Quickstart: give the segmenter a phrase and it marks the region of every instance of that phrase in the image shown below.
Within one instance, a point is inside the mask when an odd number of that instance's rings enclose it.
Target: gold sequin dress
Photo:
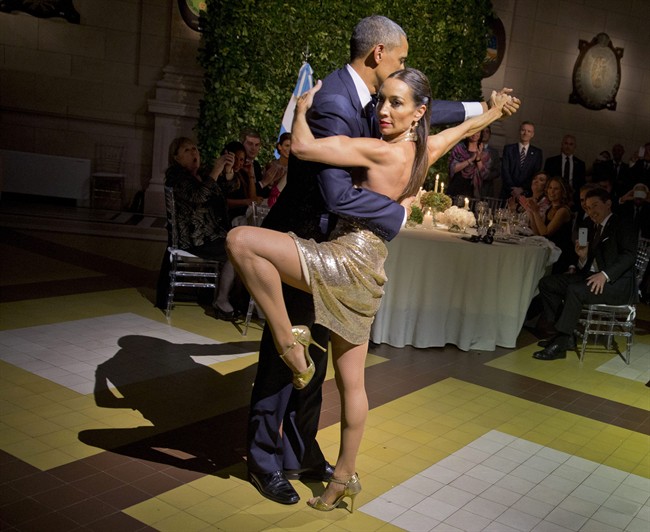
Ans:
[[[313,239],[307,240],[290,233],[298,249],[304,274],[312,290],[315,312],[315,321],[355,345],[364,344],[369,338],[371,325],[377,312],[384,292],[383,287],[386,281],[384,263],[387,256],[387,249],[382,239],[369,230],[359,226],[350,220],[340,218],[328,242],[316,243]]]

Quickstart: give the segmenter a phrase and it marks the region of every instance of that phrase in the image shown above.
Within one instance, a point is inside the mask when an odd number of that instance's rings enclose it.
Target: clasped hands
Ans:
[[[513,89],[504,87],[498,92],[493,90],[488,105],[489,108],[495,107],[500,108],[502,112],[502,116],[510,116],[518,111],[521,102],[517,97],[511,96]]]

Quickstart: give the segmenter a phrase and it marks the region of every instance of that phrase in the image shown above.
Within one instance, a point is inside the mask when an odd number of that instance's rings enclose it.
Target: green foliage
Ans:
[[[423,213],[422,209],[418,206],[416,205],[412,205],[411,208],[411,212],[409,216],[408,221],[413,222],[416,224],[422,224],[423,220]]]
[[[314,78],[319,80],[349,60],[349,39],[354,26],[361,18],[377,12],[393,19],[403,27],[409,38],[409,65],[421,70],[430,78],[434,98],[476,100],[481,96],[481,66],[486,50],[485,18],[491,11],[491,0],[478,0],[462,3],[450,0],[411,0],[407,3],[396,0],[369,1],[365,0],[305,0],[301,3],[278,0],[207,0],[207,12],[202,13],[201,24],[203,31],[199,62],[205,70],[205,94],[201,104],[197,131],[200,147],[206,161],[219,152],[226,142],[237,138],[242,127],[255,127],[262,134],[264,149],[259,157],[262,163],[271,157],[284,111],[294,88],[305,51],[309,50],[309,62],[314,70]],[[446,176],[446,157],[442,157],[434,170]]]
[[[423,208],[430,208],[436,212],[442,212],[451,206],[452,202],[451,198],[444,193],[429,191],[423,193],[420,198],[420,203]]]

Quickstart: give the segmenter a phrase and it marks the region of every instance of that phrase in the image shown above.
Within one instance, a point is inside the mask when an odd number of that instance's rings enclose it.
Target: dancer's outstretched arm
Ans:
[[[298,99],[292,129],[292,152],[301,159],[342,166],[373,168],[390,163],[396,153],[395,146],[381,140],[369,138],[352,138],[345,136],[334,136],[316,139],[309,128],[306,118],[306,113],[312,103],[314,94],[320,89],[320,80],[313,88]],[[481,130],[504,115],[504,106],[513,99],[506,92],[492,92],[492,107],[486,112],[453,127],[428,137],[428,161],[430,166],[461,140]]]
[[[513,98],[506,93],[493,91],[491,98],[492,105],[489,110],[482,114],[469,119],[459,125],[444,130],[434,135],[429,135],[427,144],[429,165],[434,163],[464,138],[468,137],[480,131],[492,123],[505,115],[504,108],[510,101]],[[509,109],[508,116],[512,114],[517,110]]]

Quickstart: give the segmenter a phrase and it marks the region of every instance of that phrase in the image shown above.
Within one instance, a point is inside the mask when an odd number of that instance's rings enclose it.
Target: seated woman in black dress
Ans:
[[[226,235],[231,226],[226,205],[225,193],[232,182],[232,167],[235,159],[232,153],[226,153],[215,160],[212,168],[201,167],[201,158],[196,144],[190,138],[180,137],[173,140],[169,148],[169,165],[165,174],[165,186],[173,188],[175,204],[179,248],[203,258],[218,260],[224,263],[220,276],[218,295],[213,304],[217,318],[230,320],[234,315],[234,310],[229,300],[229,293],[235,278],[234,270],[228,259],[225,247]],[[230,175],[230,181],[224,180],[223,184],[217,182],[218,176],[223,173]]]
[[[553,177],[548,182],[546,189],[546,197],[550,205],[543,216],[540,212],[539,205],[535,199],[520,196],[519,201],[529,215],[531,228],[536,235],[544,236],[558,247],[562,252],[558,260],[553,266],[552,273],[565,273],[571,265],[576,264],[575,247],[572,237],[572,215],[569,205],[569,198],[566,188],[562,179],[558,177]]]

